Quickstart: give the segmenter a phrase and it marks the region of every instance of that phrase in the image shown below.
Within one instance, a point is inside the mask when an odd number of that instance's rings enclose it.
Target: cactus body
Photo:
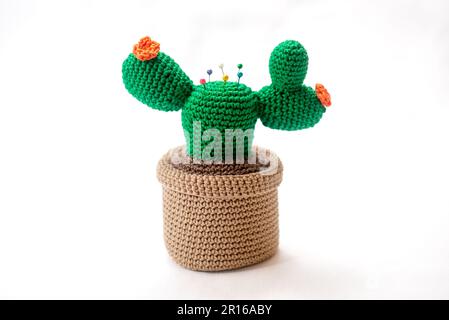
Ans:
[[[146,47],[134,49],[139,55],[130,54],[123,64],[122,69],[123,81],[127,90],[141,102],[155,109],[166,111],[176,111],[182,109],[182,125],[184,129],[188,154],[194,157],[203,157],[208,150],[208,145],[213,142],[216,148],[210,154],[216,158],[223,159],[226,148],[231,148],[235,151],[237,139],[243,139],[245,147],[245,159],[249,154],[254,135],[253,131],[258,117],[266,127],[283,130],[298,130],[311,127],[320,121],[325,109],[330,103],[330,97],[322,84],[318,93],[303,84],[308,69],[308,58],[306,50],[299,42],[290,40],[281,43],[273,51],[269,60],[269,69],[272,83],[256,92],[239,82],[220,81],[216,82],[206,82],[203,78],[201,85],[195,86],[174,60],[159,50],[159,44],[146,37],[145,42]],[[144,57],[148,60],[142,61],[137,57]],[[220,134],[220,140],[214,139]],[[159,54],[153,54],[155,49]]]
[[[232,149],[236,143],[226,138],[226,130],[230,133],[238,134],[235,130],[240,129],[244,132],[249,129],[245,144],[245,150],[248,150],[247,145],[251,146],[253,138],[253,131],[258,118],[258,100],[257,96],[251,89],[244,85],[233,82],[210,82],[203,86],[196,86],[182,111],[182,125],[188,141],[186,141],[188,152],[192,155],[200,155],[209,141],[201,140],[201,149],[194,152],[194,130],[193,126],[195,122],[201,122],[201,137],[206,130],[217,129],[220,133],[221,137],[222,153],[224,153],[226,146],[226,140],[232,144]]]

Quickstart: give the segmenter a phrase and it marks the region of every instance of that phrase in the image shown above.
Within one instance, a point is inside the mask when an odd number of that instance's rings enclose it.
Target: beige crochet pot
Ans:
[[[258,162],[251,164],[190,164],[182,146],[166,153],[158,163],[157,176],[163,188],[164,239],[170,256],[180,265],[189,269],[201,271],[215,271],[235,269],[259,263],[274,255],[278,246],[279,231],[278,224],[278,200],[277,189],[282,179],[282,164],[275,154],[261,148],[254,148]]]

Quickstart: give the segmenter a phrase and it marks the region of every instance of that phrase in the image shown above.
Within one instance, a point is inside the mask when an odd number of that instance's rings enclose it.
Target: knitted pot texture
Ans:
[[[240,268],[261,262],[273,256],[277,250],[279,237],[278,218],[278,200],[277,189],[282,179],[282,163],[275,154],[267,150],[255,147],[254,151],[257,158],[256,163],[228,164],[185,163],[186,157],[184,147],[178,147],[165,154],[158,163],[157,176],[163,188],[164,239],[169,254],[177,263],[186,268],[199,271],[220,271]]]

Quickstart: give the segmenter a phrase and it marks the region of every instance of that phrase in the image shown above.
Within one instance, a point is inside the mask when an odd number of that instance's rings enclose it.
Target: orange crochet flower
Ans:
[[[316,84],[315,91],[316,89],[316,94],[318,98],[323,106],[327,107],[331,106],[331,99],[330,95],[325,87],[321,84]]]
[[[142,38],[141,38],[139,42],[133,46],[133,53],[137,59],[141,60],[142,61],[150,60],[156,58],[160,50],[160,45],[158,42],[151,40],[151,38],[147,36]]]

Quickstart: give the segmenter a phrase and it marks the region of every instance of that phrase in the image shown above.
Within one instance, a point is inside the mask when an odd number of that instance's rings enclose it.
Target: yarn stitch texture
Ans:
[[[185,165],[179,166],[171,162],[171,152],[167,152],[158,163],[157,176],[163,187],[164,239],[169,254],[177,263],[189,269],[200,271],[219,271],[240,268],[262,262],[276,253],[279,240],[277,188],[282,181],[282,163],[273,153],[269,153],[271,161],[275,160],[278,166],[270,169],[270,162],[236,165]],[[263,156],[268,151],[261,149],[256,149],[255,153]],[[178,147],[175,152],[179,153],[182,147]]]
[[[184,129],[188,154],[192,156],[201,155],[206,145],[204,141],[199,142],[200,150],[194,150],[193,125],[195,121],[201,122],[201,136],[206,129],[216,128],[225,137],[225,129],[254,129],[258,118],[267,127],[283,130],[299,130],[312,127],[318,123],[330,102],[330,96],[324,86],[320,85],[318,95],[314,89],[303,84],[308,68],[308,56],[304,47],[298,41],[290,40],[282,42],[272,51],[269,61],[269,71],[273,83],[256,92],[240,82],[222,81],[208,82],[202,81],[200,85],[195,85],[172,58],[159,50],[159,44],[143,37],[141,48],[139,52],[144,52],[143,56],[131,53],[122,65],[122,76],[125,87],[135,98],[154,109],[165,111],[177,111],[182,109],[182,125]],[[245,141],[245,150],[250,150],[254,137],[252,132]],[[225,141],[222,141],[222,150],[225,151]],[[148,51],[149,47],[158,49]]]
[[[185,135],[186,147],[179,147],[165,154],[158,163],[157,176],[163,188],[164,236],[166,246],[171,257],[179,264],[192,270],[217,271],[240,268],[261,262],[275,254],[279,240],[278,213],[278,196],[277,189],[282,180],[283,167],[278,157],[271,152],[252,146],[254,137],[253,132],[258,119],[267,127],[283,130],[299,130],[312,127],[319,122],[331,101],[329,93],[323,85],[317,83],[315,90],[303,84],[308,68],[308,56],[304,47],[297,41],[287,40],[275,47],[269,59],[269,71],[272,83],[258,91],[254,91],[241,82],[243,65],[238,65],[238,82],[232,82],[221,64],[219,75],[222,81],[211,81],[212,70],[207,71],[209,82],[202,78],[196,86],[172,58],[160,50],[159,43],[145,36],[135,46],[122,65],[122,80],[128,92],[143,103],[154,109],[165,111],[181,111],[181,120]],[[201,158],[209,143],[203,140],[203,133],[212,128],[226,138],[227,129],[249,133],[244,140],[244,162],[210,164]],[[227,148],[238,148],[233,140],[222,139],[221,145],[223,161]],[[172,154],[181,154],[181,161],[173,162]],[[249,162],[249,153],[256,156],[257,163]],[[193,134],[198,130],[196,123],[200,124],[199,137]]]

